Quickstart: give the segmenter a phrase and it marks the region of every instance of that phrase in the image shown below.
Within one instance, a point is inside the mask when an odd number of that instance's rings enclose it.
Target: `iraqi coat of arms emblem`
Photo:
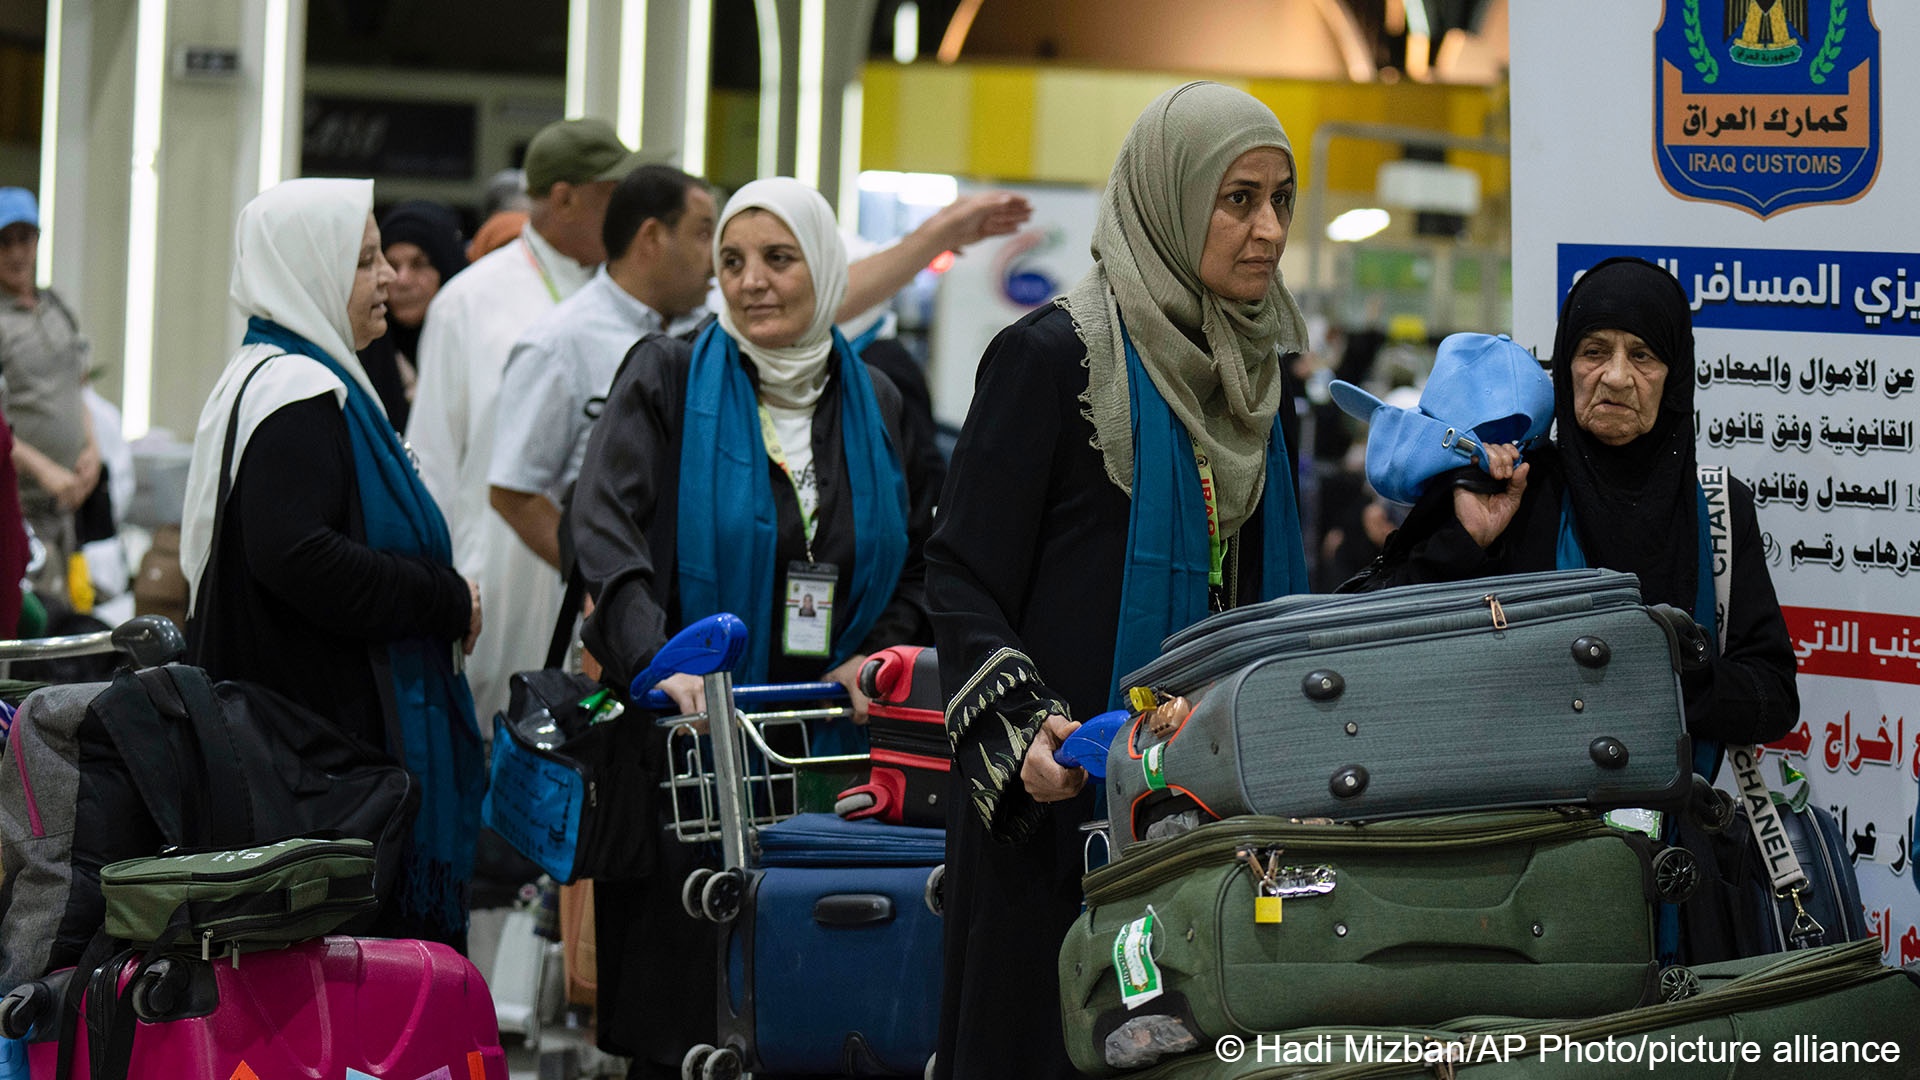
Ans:
[[[1763,219],[1796,207],[1852,201],[1871,188],[1880,164],[1881,96],[1880,35],[1872,20],[1869,0],[1668,0],[1655,36],[1654,93],[1654,154],[1663,183],[1679,197],[1736,206]]]

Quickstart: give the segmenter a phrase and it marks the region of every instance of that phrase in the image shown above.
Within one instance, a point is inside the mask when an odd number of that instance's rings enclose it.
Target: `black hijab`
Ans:
[[[1695,353],[1688,300],[1678,282],[1660,267],[1639,258],[1618,257],[1596,264],[1571,288],[1560,313],[1553,354],[1556,429],[1578,533],[1590,565],[1637,574],[1646,603],[1666,603],[1691,612],[1695,604],[1699,570],[1697,473],[1693,419]],[[1571,363],[1581,339],[1598,330],[1620,330],[1639,336],[1669,369],[1654,428],[1625,446],[1607,446],[1580,427],[1574,415]]]
[[[416,199],[397,203],[379,222],[383,249],[404,241],[420,247],[440,275],[441,287],[467,265],[459,218],[452,209],[433,201]],[[396,430],[404,432],[410,411],[396,357],[404,356],[417,366],[421,325],[405,326],[389,316],[387,332],[358,354]]]

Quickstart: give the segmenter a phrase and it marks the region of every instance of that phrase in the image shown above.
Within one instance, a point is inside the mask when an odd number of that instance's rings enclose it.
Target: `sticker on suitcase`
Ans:
[[[1113,950],[1113,963],[1119,983],[1123,1002],[1129,1010],[1162,995],[1161,973],[1152,955],[1153,909],[1149,906],[1146,915],[1123,926],[1116,938]]]

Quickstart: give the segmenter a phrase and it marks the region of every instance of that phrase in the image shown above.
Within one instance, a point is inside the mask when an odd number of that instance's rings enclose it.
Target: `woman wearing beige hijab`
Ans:
[[[1243,92],[1203,81],[1171,89],[1146,108],[1122,146],[1099,210],[1093,247],[1095,266],[1070,294],[1002,331],[983,356],[974,402],[955,452],[935,534],[927,544],[928,586],[956,759],[948,835],[946,985],[936,1077],[1075,1077],[1062,1041],[1056,962],[1061,939],[1080,908],[1081,824],[1097,815],[1084,772],[1055,765],[1051,753],[1079,722],[1122,702],[1121,676],[1155,656],[1163,637],[1215,611],[1307,588],[1290,467],[1276,426],[1282,357],[1304,347],[1305,322],[1278,274],[1297,189],[1291,143],[1270,110]]]

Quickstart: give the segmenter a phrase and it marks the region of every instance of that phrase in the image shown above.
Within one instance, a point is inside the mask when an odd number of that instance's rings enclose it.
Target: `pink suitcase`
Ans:
[[[499,1042],[492,999],[479,972],[464,958],[446,946],[414,940],[386,940],[331,936],[282,949],[243,954],[237,967],[227,958],[211,963],[219,1004],[209,1016],[136,1025],[128,1075],[146,1080],[306,1080],[508,1080],[507,1061]],[[57,1042],[30,1044],[32,1080],[51,1080],[56,1071]],[[73,1080],[89,1078],[86,1026],[82,1021],[74,1058]]]

